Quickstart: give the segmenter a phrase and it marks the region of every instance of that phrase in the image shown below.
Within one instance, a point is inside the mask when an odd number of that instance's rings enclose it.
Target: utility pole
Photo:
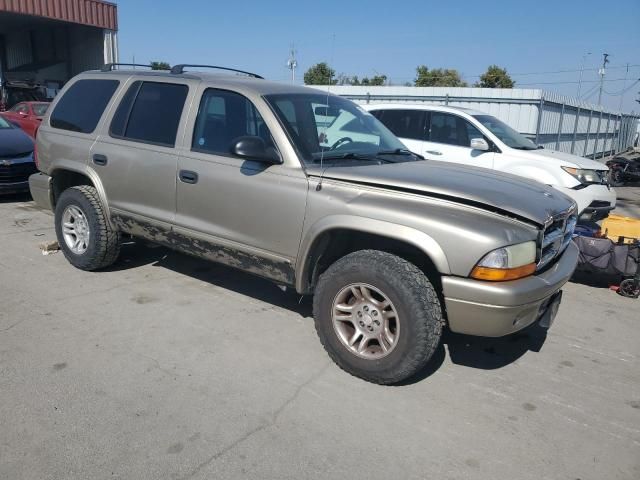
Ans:
[[[629,63],[627,63],[626,66],[626,70],[622,88],[620,96],[619,109],[621,112],[623,103],[626,85],[629,71]]]
[[[603,56],[603,63],[601,68],[599,71],[600,79],[600,83],[598,99],[598,106],[601,106],[601,101],[604,83],[604,77],[606,73],[606,66],[609,62],[608,58],[610,54],[604,53]]]
[[[587,56],[591,55],[591,52],[587,52],[582,58],[582,62],[580,71],[580,75],[578,85],[577,98],[580,99],[581,90],[581,86],[582,82],[584,69]]]
[[[295,83],[295,71],[297,67],[297,61],[295,57],[296,53],[293,42],[291,45],[289,58],[287,62],[287,66],[291,71],[291,76],[292,74],[291,80],[294,85]]]

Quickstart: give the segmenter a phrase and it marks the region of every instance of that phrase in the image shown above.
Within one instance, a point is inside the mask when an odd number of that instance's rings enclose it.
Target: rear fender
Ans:
[[[101,181],[96,171],[92,168],[85,164],[78,164],[78,162],[62,160],[55,163],[55,167],[50,172],[51,177],[55,178],[56,174],[60,174],[66,171],[76,173],[87,177],[96,190],[107,218],[111,225],[111,226],[115,228],[115,226],[112,222],[108,203],[105,190]],[[57,198],[53,200],[57,203]]]

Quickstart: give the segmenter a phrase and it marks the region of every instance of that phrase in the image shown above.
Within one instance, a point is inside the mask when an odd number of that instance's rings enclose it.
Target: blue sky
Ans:
[[[416,66],[456,68],[470,84],[492,63],[506,67],[521,88],[542,88],[575,97],[582,58],[588,51],[581,92],[589,94],[598,79],[597,71],[604,52],[611,54],[603,104],[618,109],[628,62],[631,66],[628,74],[627,87],[640,78],[640,0],[597,1],[593,0],[519,1],[405,1],[353,0],[313,2],[294,1],[118,0],[120,61],[131,61],[134,55],[138,64],[160,59],[172,63],[204,63],[232,66],[253,71],[273,80],[287,81],[291,77],[286,65],[291,42],[296,44],[299,81],[305,69],[318,62],[327,60],[338,73],[363,77],[385,72],[394,84],[401,84],[414,78]],[[624,95],[623,111],[640,111],[639,82]],[[589,100],[595,103],[598,95],[595,89]],[[542,73],[572,70],[564,73]]]

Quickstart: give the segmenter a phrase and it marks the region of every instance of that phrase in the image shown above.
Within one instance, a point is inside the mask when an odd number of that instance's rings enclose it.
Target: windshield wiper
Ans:
[[[535,150],[539,148],[540,147],[535,147],[521,146],[517,146],[515,147],[511,147],[518,150]]]
[[[377,155],[407,155],[414,156],[420,159],[424,160],[423,156],[409,150],[410,149],[402,148],[396,148],[398,149],[390,150],[382,150],[377,152]]]
[[[365,155],[352,152],[348,152],[343,154],[337,155],[326,155],[313,159],[313,163],[320,163],[322,159],[322,161],[346,160],[350,159],[357,160],[362,160],[375,161],[376,157],[372,155]]]

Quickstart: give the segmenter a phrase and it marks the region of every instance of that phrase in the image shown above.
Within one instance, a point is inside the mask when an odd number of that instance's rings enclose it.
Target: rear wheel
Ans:
[[[329,356],[344,370],[351,374],[371,382],[382,384],[393,384],[409,378],[425,366],[437,348],[441,336],[443,323],[441,307],[438,297],[432,285],[422,271],[404,259],[381,251],[363,250],[348,255],[335,262],[320,276],[314,299],[314,314],[316,329],[322,343]]]
[[[90,271],[104,268],[113,264],[119,255],[120,247],[120,235],[118,231],[112,228],[107,218],[95,188],[91,186],[82,185],[69,188],[62,193],[56,205],[55,214],[55,226],[58,243],[68,261],[77,268]]]

